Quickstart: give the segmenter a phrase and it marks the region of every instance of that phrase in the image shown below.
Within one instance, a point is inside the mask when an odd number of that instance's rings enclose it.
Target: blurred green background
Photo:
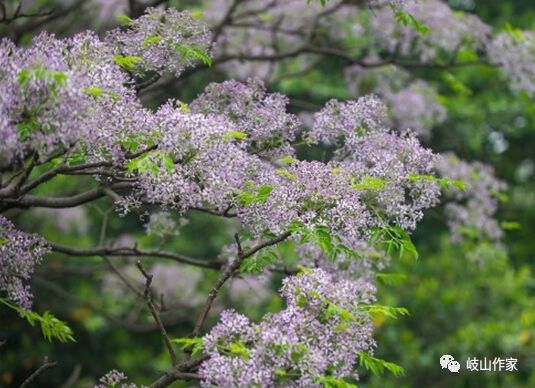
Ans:
[[[520,222],[520,229],[507,232],[505,242],[508,255],[490,251],[485,261],[470,260],[466,255],[474,246],[450,244],[446,227],[435,219],[441,212],[430,211],[413,236],[421,256],[418,261],[394,260],[389,271],[407,275],[402,282],[379,285],[379,300],[384,304],[407,307],[411,315],[397,320],[376,320],[377,356],[405,367],[404,377],[362,375],[361,387],[535,387],[535,273],[535,101],[526,95],[511,93],[498,71],[486,67],[472,66],[450,70],[471,92],[459,93],[444,85],[441,71],[428,69],[415,70],[417,76],[437,86],[448,110],[448,119],[435,129],[427,144],[436,151],[454,150],[462,159],[484,161],[494,166],[498,177],[508,183],[508,198],[501,203],[499,219]],[[8,341],[0,350],[0,386],[15,387],[40,364],[45,355],[60,364],[39,381],[42,386],[61,386],[71,377],[79,377],[76,387],[91,386],[97,378],[113,368],[124,371],[138,384],[149,383],[169,366],[158,332],[145,311],[137,311],[137,303],[132,297],[117,290],[105,279],[109,270],[101,258],[76,258],[53,254],[38,269],[33,286],[36,295],[35,310],[42,312],[49,309],[72,326],[77,342],[72,344],[47,343],[37,331],[6,308],[0,306],[0,338]],[[35,210],[9,214],[22,229],[43,233],[50,240],[81,247],[96,245],[99,240],[100,224],[109,204],[104,200],[60,216],[65,221],[58,225],[56,211]],[[326,58],[309,74],[284,80],[268,87],[289,95],[292,100],[290,109],[296,113],[304,109],[300,101],[319,107],[330,98],[352,98],[343,81],[344,62],[334,58]],[[217,257],[222,245],[231,243],[236,224],[207,215],[192,213],[178,235],[165,240],[165,248],[197,257]],[[479,16],[498,30],[507,23],[521,29],[535,29],[535,2],[528,0],[450,1]],[[260,287],[279,288],[281,277],[277,275],[256,287],[253,279],[240,293],[227,288],[216,310],[230,306],[254,318],[281,307],[281,301],[275,294],[263,295]],[[437,365],[441,354],[451,354],[463,364],[467,357],[513,357],[518,359],[518,372],[466,372],[456,375],[442,371]],[[224,75],[216,69],[207,69],[179,84],[170,85],[156,97],[145,101],[151,107],[169,96],[188,102],[209,82],[224,80]],[[146,245],[160,244],[154,236],[147,236],[143,227],[146,220],[137,213],[123,217],[109,213],[108,239],[135,239]],[[186,300],[173,307],[166,315],[170,335],[179,337],[190,332],[197,307]],[[62,36],[88,28],[107,29],[93,13],[78,13],[46,26]],[[196,291],[187,297],[192,301],[207,292],[217,274],[209,271],[197,274],[195,270],[176,271],[176,292],[181,292],[180,281],[191,281]],[[63,177],[45,186],[42,192],[75,191],[82,183]],[[20,42],[28,42],[37,30],[19,33]],[[132,262],[125,258],[116,262],[127,267]],[[213,314],[211,324],[218,318]]]

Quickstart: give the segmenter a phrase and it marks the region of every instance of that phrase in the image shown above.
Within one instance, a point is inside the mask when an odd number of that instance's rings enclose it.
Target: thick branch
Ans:
[[[95,200],[107,195],[105,187],[98,187],[83,193],[68,197],[47,197],[31,195],[27,195],[17,198],[5,198],[0,201],[8,204],[8,207],[34,207],[57,208],[66,208],[75,207]],[[128,182],[119,182],[109,186],[109,188],[116,189],[123,189],[132,188],[132,183]]]

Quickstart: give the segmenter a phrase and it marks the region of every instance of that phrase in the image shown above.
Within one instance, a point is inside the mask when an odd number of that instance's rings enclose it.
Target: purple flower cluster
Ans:
[[[391,125],[402,131],[410,129],[422,138],[429,138],[432,127],[443,122],[446,118],[446,108],[440,104],[437,91],[430,85],[421,79],[411,80],[409,73],[402,69],[393,65],[377,69],[367,69],[355,64],[345,70],[345,77],[348,82],[348,88],[354,95],[359,95],[366,85],[374,84],[373,91],[383,98],[388,107],[391,114]]]
[[[498,206],[499,198],[506,189],[506,184],[496,178],[492,167],[479,162],[470,163],[460,160],[452,154],[446,154],[437,160],[437,169],[440,174],[449,178],[462,181],[468,184],[467,190],[452,188],[450,194],[450,199],[447,203],[445,209],[452,240],[458,243],[470,238],[494,242],[499,242],[503,234],[502,230],[495,217]]]
[[[295,116],[286,112],[286,107],[288,103],[288,98],[278,93],[267,93],[262,81],[255,79],[249,79],[246,84],[234,81],[227,81],[219,84],[213,83],[208,86],[203,93],[194,100],[190,105],[192,112],[212,115],[222,115],[229,119],[236,127],[240,131],[246,136],[245,140],[249,147],[250,151],[264,155],[274,151],[278,157],[284,152],[293,154],[293,148],[289,145],[295,138],[299,123]]]
[[[535,33],[530,31],[512,31],[510,32],[503,32],[497,35],[492,41],[489,46],[489,57],[500,65],[502,70],[511,81],[511,85],[514,90],[525,90],[531,95],[535,94],[535,62],[534,58],[535,44]]]
[[[93,32],[84,32],[67,39],[57,39],[53,36],[43,33],[37,37],[29,48],[19,48],[7,40],[0,40],[0,80],[4,89],[0,101],[0,133],[5,140],[0,145],[0,165],[9,165],[15,159],[21,159],[32,151],[38,152],[41,159],[52,153],[74,154],[82,153],[86,159],[94,160],[111,159],[119,165],[127,152],[133,152],[141,141],[151,142],[154,115],[144,108],[136,95],[131,75],[143,72],[168,70],[177,75],[186,67],[198,62],[198,57],[205,57],[210,35],[207,28],[187,14],[171,9],[165,11],[150,9],[148,14],[134,21],[129,29],[118,29],[110,32],[103,42]]]
[[[204,347],[210,358],[201,365],[199,372],[203,380],[201,385],[207,387],[214,385],[226,387],[256,386],[269,387],[281,386],[296,387],[320,387],[319,379],[327,373],[337,378],[359,378],[355,369],[360,351],[373,351],[372,326],[369,316],[358,308],[363,304],[369,304],[374,300],[375,288],[365,281],[350,282],[343,280],[336,281],[331,275],[320,269],[298,275],[285,279],[281,294],[287,302],[287,307],[280,312],[267,315],[258,323],[252,323],[245,316],[229,310],[223,312],[219,323],[203,339]]]
[[[385,128],[387,121],[387,109],[383,102],[377,97],[373,95],[361,97],[354,101],[341,102],[336,100],[330,100],[321,111],[315,114],[314,119],[314,123],[310,134],[313,142],[321,142],[330,145],[341,145],[340,141],[343,140],[343,144],[349,147],[358,142],[367,135],[374,132],[380,132]]]
[[[182,212],[192,207],[199,207],[207,203],[220,210],[227,209],[232,202],[234,193],[259,170],[261,163],[259,157],[248,153],[237,127],[227,118],[221,115],[208,115],[187,112],[171,103],[167,103],[155,113],[156,133],[159,143],[158,150],[150,153],[142,158],[157,170],[141,171],[139,186],[149,202],[158,203],[175,208]]]
[[[32,295],[29,286],[26,284],[29,280],[34,271],[35,265],[39,263],[48,251],[48,247],[43,239],[36,235],[28,234],[16,229],[14,225],[6,218],[0,215],[0,291],[7,293],[8,298],[25,309],[30,309],[32,304]]]
[[[120,158],[122,152],[120,143],[133,134],[148,129],[144,125],[148,111],[142,108],[133,90],[126,86],[129,80],[127,75],[115,64],[108,46],[101,42],[95,34],[88,32],[76,35],[72,38],[60,40],[44,33],[37,37],[30,48],[19,48],[4,39],[0,45],[0,79],[4,88],[0,101],[1,131],[8,140],[0,145],[2,163],[10,165],[14,159],[21,159],[31,152],[38,152],[42,160],[52,153],[65,153],[72,154],[84,150],[88,158]]]
[[[138,388],[137,384],[131,383],[127,383],[123,381],[128,380],[128,377],[122,372],[118,371],[114,369],[110,371],[100,379],[100,384],[95,385],[95,388]]]
[[[368,240],[363,240],[359,242],[353,242],[354,250],[359,253],[358,259],[343,252],[339,253],[335,260],[328,258],[323,250],[314,243],[306,243],[298,247],[297,252],[300,264],[306,267],[311,268],[317,267],[329,273],[336,279],[356,280],[361,281],[366,280],[373,284],[377,272],[384,270],[390,263],[390,257],[380,250],[370,244]],[[348,243],[343,240],[348,246]]]
[[[162,9],[156,8],[148,8],[145,14],[136,19],[129,21],[127,29],[116,29],[107,34],[106,40],[114,49],[117,55],[133,58],[137,58],[132,65],[135,72],[152,71],[160,72],[168,71],[178,77],[186,68],[192,66],[207,57],[211,40],[211,33],[207,26],[192,17],[188,11],[180,12],[173,8]]]
[[[486,47],[490,36],[490,27],[484,23],[475,15],[455,12],[444,2],[439,0],[420,0],[405,3],[404,11],[411,15],[417,20],[430,28],[426,34],[419,33],[411,24],[406,26],[396,21],[394,12],[386,7],[376,10],[370,20],[369,29],[374,43],[392,53],[396,52],[400,55],[405,56],[415,55],[419,57],[421,61],[426,62],[436,58],[441,53],[453,53],[465,44],[476,49]]]

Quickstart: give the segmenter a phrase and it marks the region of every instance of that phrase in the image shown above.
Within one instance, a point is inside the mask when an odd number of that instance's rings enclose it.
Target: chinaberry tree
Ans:
[[[498,67],[515,91],[535,92],[534,33],[511,29],[497,33],[475,16],[453,11],[441,1],[207,1],[204,16],[170,7],[146,8],[132,0],[131,17],[121,16],[122,26],[99,35],[91,30],[62,39],[41,31],[27,47],[6,39],[0,40],[0,292],[0,301],[33,324],[40,324],[46,337],[69,342],[77,335],[52,315],[33,311],[30,283],[35,266],[45,262],[48,254],[85,257],[101,256],[109,267],[110,274],[145,304],[161,334],[172,365],[152,386],[161,388],[179,380],[199,380],[202,386],[239,387],[243,386],[348,387],[358,379],[358,368],[403,373],[399,366],[374,357],[373,315],[396,316],[408,313],[405,309],[376,303],[375,282],[392,257],[419,255],[409,236],[428,209],[442,202],[454,242],[469,238],[490,242],[501,249],[502,230],[495,218],[499,196],[506,189],[486,164],[461,161],[453,153],[437,154],[421,144],[447,115],[436,88],[413,75],[414,68],[441,68],[451,88],[464,87],[447,69],[476,65]],[[188,217],[193,211],[224,218],[237,225],[234,244],[223,247],[219,258],[200,259],[156,246],[142,246],[133,241],[111,244],[106,235],[106,212],[99,245],[88,248],[64,245],[14,227],[9,215],[22,213],[30,218],[35,208],[71,209],[104,199],[120,214],[152,212],[146,229],[168,238],[177,227],[169,213]],[[160,314],[166,303],[156,297],[155,266],[148,268],[142,259],[151,257],[220,273],[215,282],[194,309],[197,314],[190,337],[172,338]],[[346,62],[345,80],[352,93],[370,92],[350,101],[329,100],[321,109],[298,116],[288,112],[288,97],[268,90],[271,84],[311,70],[326,56]],[[224,310],[213,329],[204,325],[221,289],[233,277],[272,272],[287,274],[280,292],[286,307],[255,322],[234,310]],[[210,67],[231,80],[210,84],[192,101],[168,100],[151,110],[143,102],[146,95],[156,96],[167,87]],[[93,184],[89,190],[43,195],[39,188],[63,176]],[[113,261],[122,256],[141,258],[135,269],[144,282],[133,283]],[[288,266],[277,246],[290,240],[300,260]],[[102,386],[128,385],[124,373],[113,371],[101,379]],[[321,158],[300,158],[298,147],[326,150]],[[4,24],[25,16],[19,8],[11,17],[4,8]]]

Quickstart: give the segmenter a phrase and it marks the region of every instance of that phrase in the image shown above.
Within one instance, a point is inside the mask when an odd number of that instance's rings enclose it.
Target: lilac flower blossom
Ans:
[[[374,299],[375,288],[365,281],[350,282],[342,280],[336,281],[325,271],[318,269],[303,274],[287,278],[280,294],[286,299],[287,307],[279,313],[269,314],[258,323],[252,323],[246,317],[231,310],[224,311],[218,324],[203,339],[204,347],[210,358],[202,363],[199,373],[203,380],[201,385],[207,387],[213,385],[231,387],[256,385],[267,387],[279,386],[300,387],[320,387],[318,379],[328,371],[337,378],[351,377],[359,379],[355,369],[360,351],[373,351],[372,326],[367,314],[359,310],[360,304],[370,304]]]
[[[499,198],[506,189],[506,184],[496,178],[492,167],[479,162],[470,163],[460,160],[452,154],[445,154],[437,162],[437,168],[440,173],[452,179],[463,181],[468,185],[466,190],[460,190],[452,187],[450,194],[450,199],[447,203],[445,209],[452,240],[458,244],[468,238],[473,238],[495,242],[499,242],[503,234],[502,230],[495,217],[498,206]]]
[[[26,284],[29,280],[34,271],[34,267],[41,262],[42,258],[49,250],[44,240],[38,235],[25,233],[19,230],[6,218],[0,215],[0,291],[7,293],[8,298],[15,303],[26,309],[30,309],[32,304],[32,294],[29,285]]]

